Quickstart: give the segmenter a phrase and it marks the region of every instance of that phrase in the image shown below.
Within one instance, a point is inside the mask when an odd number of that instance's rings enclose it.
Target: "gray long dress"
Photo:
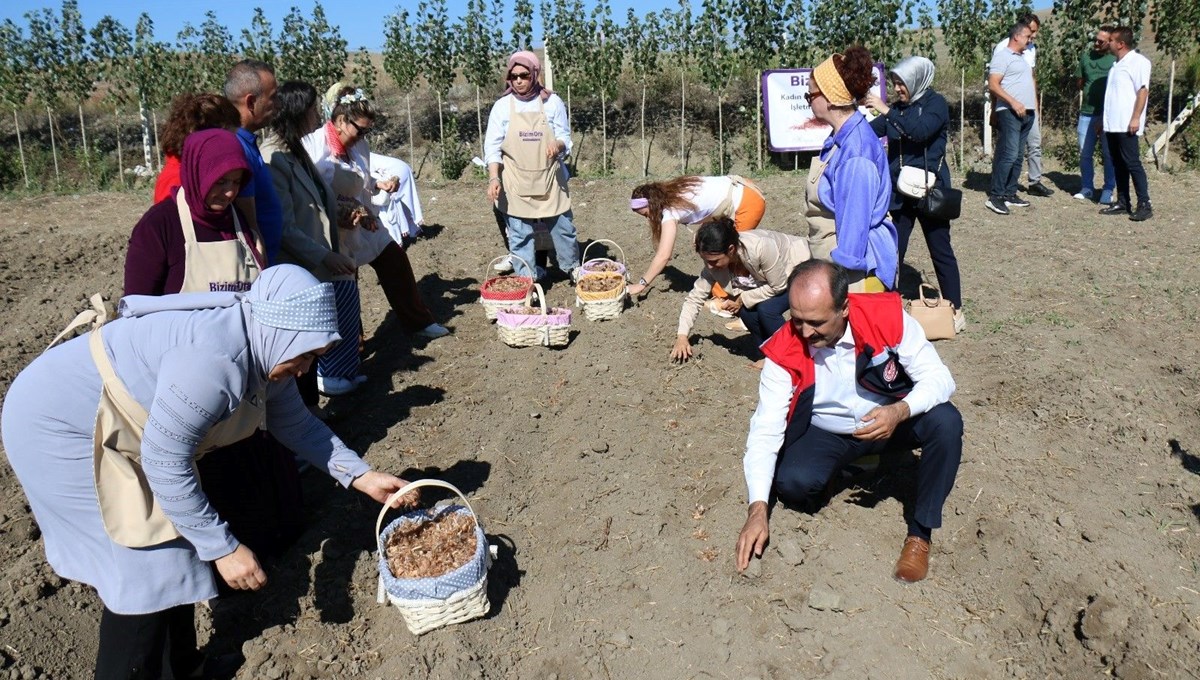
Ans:
[[[43,535],[48,561],[60,576],[94,585],[108,609],[121,614],[149,613],[214,597],[217,591],[208,562],[231,552],[239,545],[201,492],[191,464],[195,447],[211,426],[231,414],[244,395],[256,393],[266,380],[266,367],[313,348],[296,351],[296,333],[259,329],[244,304],[225,308],[166,312],[113,321],[102,328],[102,338],[117,375],[149,415],[142,443],[142,462],[154,494],[183,537],[150,548],[132,549],[114,543],[106,534],[99,513],[92,471],[93,431],[102,383],[89,353],[86,335],[47,351],[17,376],[5,398],[1,426],[5,452],[25,491]],[[292,379],[270,384],[267,391],[267,429],[283,444],[345,485],[371,468],[304,407]]]

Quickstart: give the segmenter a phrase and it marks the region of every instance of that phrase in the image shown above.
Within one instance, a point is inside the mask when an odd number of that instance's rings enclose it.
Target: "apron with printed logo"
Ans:
[[[183,283],[180,292],[246,292],[262,270],[259,254],[264,252],[262,241],[256,237],[252,247],[249,237],[242,227],[235,211],[233,215],[235,230],[235,238],[227,241],[201,242],[197,240],[190,210],[185,200],[184,190],[179,188],[176,199],[181,226],[185,241],[185,259]]]
[[[555,217],[571,210],[571,202],[567,188],[560,175],[560,160],[547,160],[547,148],[556,139],[545,115],[544,104],[540,99],[538,111],[522,113],[515,110],[515,99],[510,99],[510,119],[505,137],[500,149],[502,157],[501,181],[503,190],[497,207],[506,215],[529,220]]]

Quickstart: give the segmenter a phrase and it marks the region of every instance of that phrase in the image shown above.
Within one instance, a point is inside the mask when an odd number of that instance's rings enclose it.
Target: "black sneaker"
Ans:
[[[1137,222],[1144,221],[1150,219],[1153,215],[1151,207],[1149,204],[1140,204],[1134,212],[1129,216],[1129,220]]]
[[[1040,197],[1048,197],[1054,194],[1055,192],[1038,181],[1030,184],[1026,190],[1029,195]]]
[[[1099,210],[1099,214],[1104,215],[1122,215],[1131,213],[1128,205],[1118,202],[1110,204],[1106,207]]]
[[[1003,199],[1008,207],[1029,207],[1030,203],[1027,201],[1014,194]]]
[[[1000,197],[995,197],[989,196],[984,205],[995,213],[1001,215],[1009,215],[1010,213],[1006,205],[1005,199]]]

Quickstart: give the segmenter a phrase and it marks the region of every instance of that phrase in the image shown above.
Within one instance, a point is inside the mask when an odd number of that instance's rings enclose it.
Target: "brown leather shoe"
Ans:
[[[904,542],[901,554],[896,564],[894,576],[897,580],[906,583],[914,583],[925,579],[928,573],[930,542],[916,536],[908,536]]]

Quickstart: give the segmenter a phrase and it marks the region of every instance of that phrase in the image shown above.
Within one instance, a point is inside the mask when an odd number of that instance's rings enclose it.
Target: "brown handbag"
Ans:
[[[926,297],[925,290],[928,286],[921,284],[919,288],[919,299],[907,301],[906,310],[921,326],[928,340],[953,339],[955,335],[954,316],[955,311],[951,302],[943,298],[939,290],[936,298]]]

